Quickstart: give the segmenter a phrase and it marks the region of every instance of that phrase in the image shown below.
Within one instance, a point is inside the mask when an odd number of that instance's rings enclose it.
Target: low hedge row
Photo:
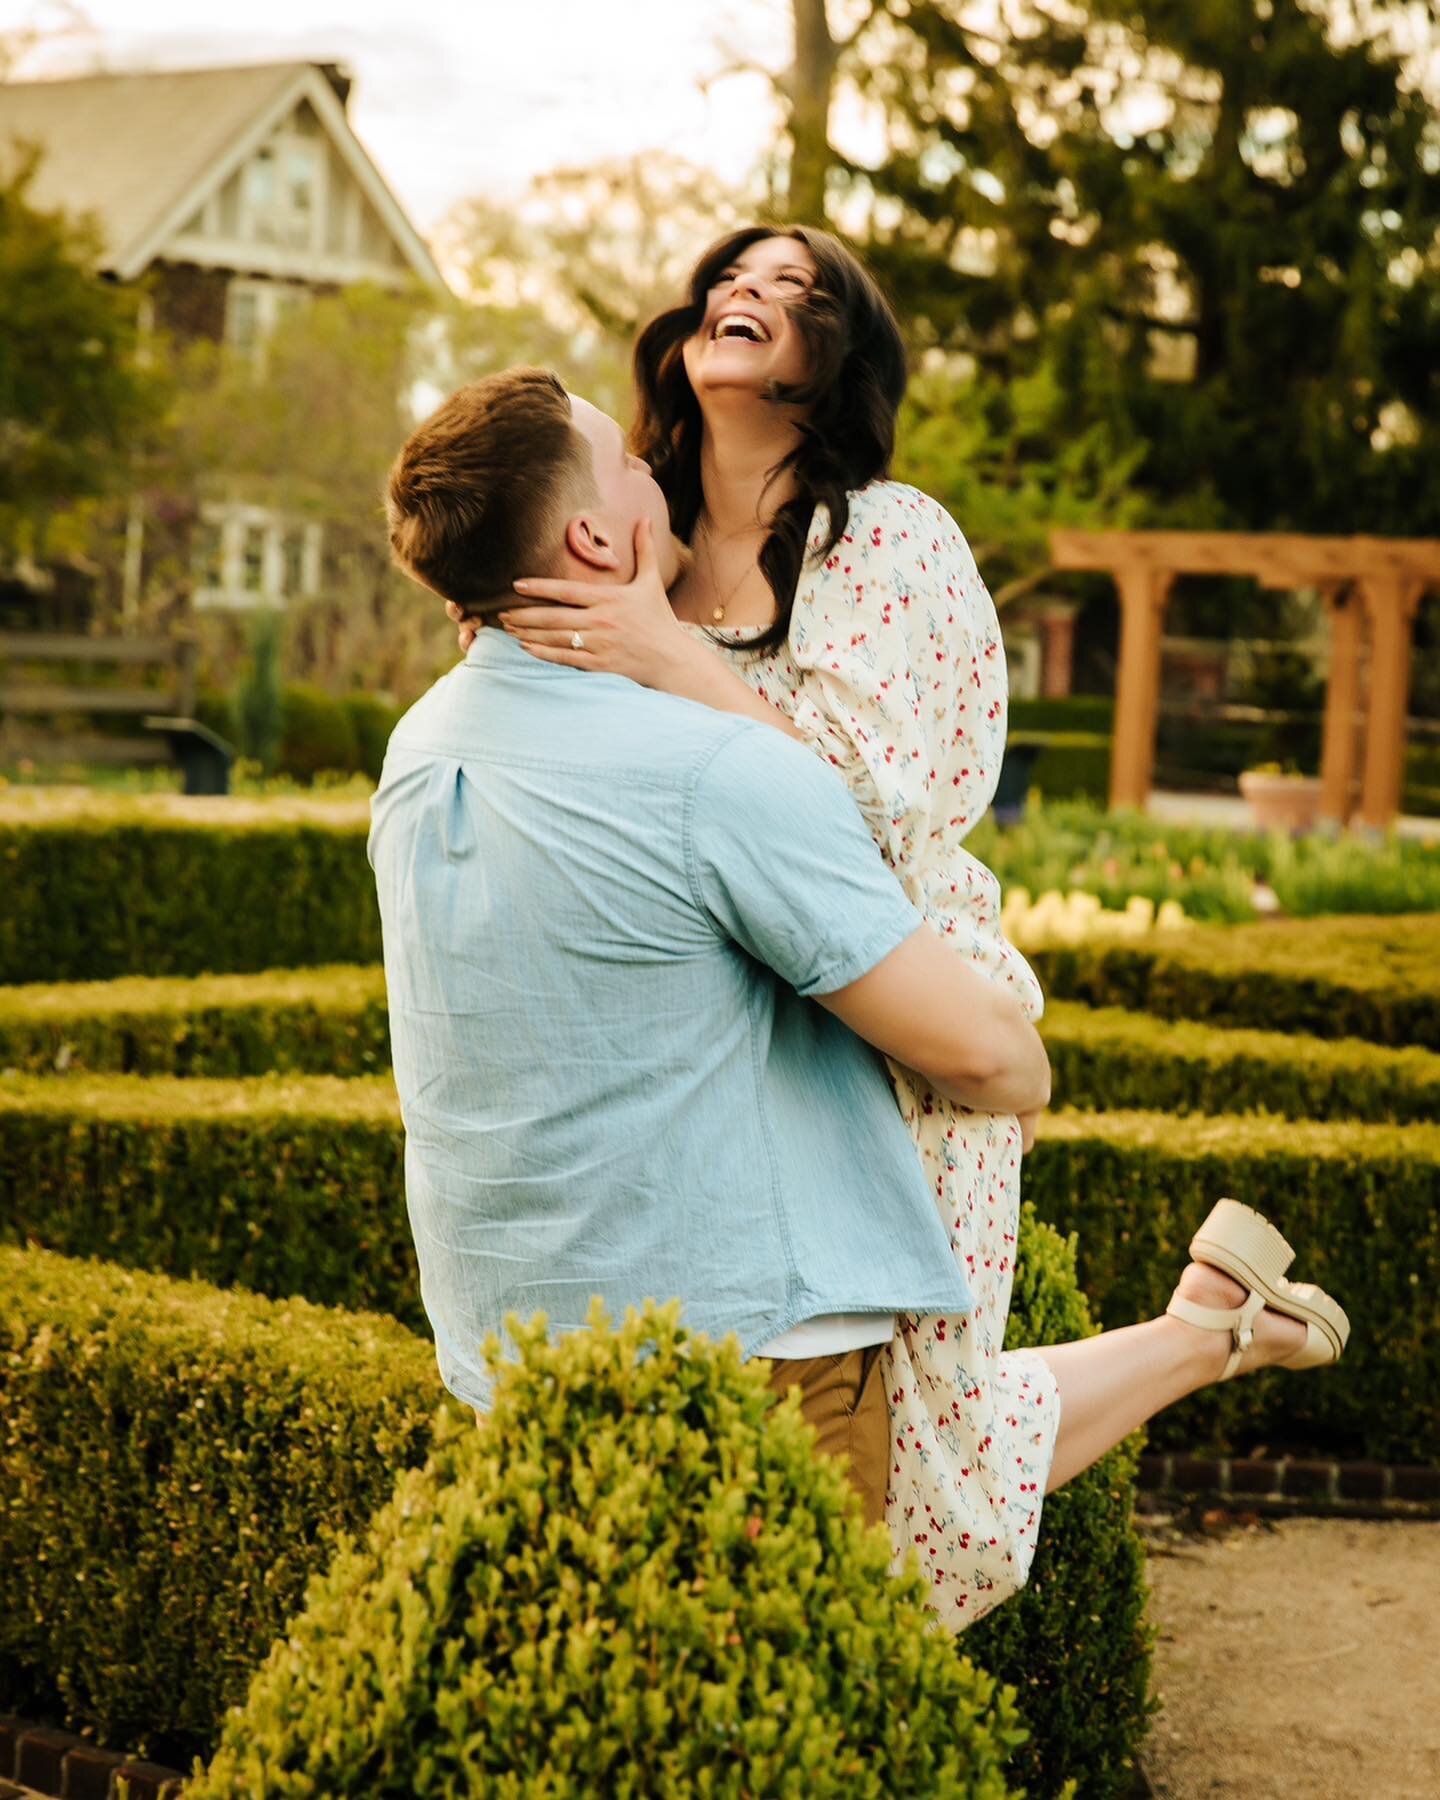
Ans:
[[[1257,1110],[1296,1119],[1416,1123],[1440,1120],[1440,1053],[1417,1049],[1392,1049],[1353,1039],[1336,1040],[1283,1032],[1225,1028],[1061,1001],[1049,1005],[1040,1027],[1051,1059],[1055,1104],[1099,1111],[1132,1110],[1220,1114]]]
[[[238,1081],[117,1076],[15,1077],[0,1084],[0,1241],[37,1243],[69,1253],[105,1256],[128,1266],[233,1285],[276,1297],[300,1294],[316,1303],[386,1311],[417,1328],[425,1327],[404,1203],[403,1138],[393,1080],[375,1078],[275,1077]]]
[[[6,1420],[6,1455],[0,1459],[0,1562],[9,1576],[0,1621],[0,1673],[11,1704],[32,1703],[101,1738],[181,1758],[209,1752],[224,1707],[241,1699],[251,1670],[343,1533],[358,1533],[399,1470],[415,1468],[428,1452],[438,1391],[430,1345],[387,1320],[254,1297],[34,1250],[0,1249],[0,1416]],[[1088,1796],[1123,1795],[1147,1713],[1148,1640],[1141,1552],[1131,1524],[1134,1456],[1124,1447],[1050,1499],[1029,1589],[965,1635],[963,1649],[1018,1691],[1029,1736],[1011,1770],[1034,1797],[1055,1794],[1075,1775]],[[1069,1246],[1026,1209],[1020,1236],[1011,1341],[1052,1342],[1090,1329]]]
[[[1223,928],[1200,927],[1127,943],[1099,942],[1037,951],[1032,958],[1047,992],[1055,997],[1225,1025],[1302,1032],[1325,1038],[1360,1038],[1378,1044],[1440,1050],[1440,913],[1368,918],[1360,915]]]
[[[1037,744],[1039,751],[1031,771],[1029,791],[1053,800],[1084,798],[1103,804],[1108,793],[1110,754],[1109,737],[1077,731],[1047,732],[1018,731],[1013,729],[1009,741],[1013,745]]]
[[[7,900],[0,912],[0,983],[106,979],[127,974],[198,974],[210,970],[245,971],[336,962],[374,962],[380,955],[379,917],[362,827],[307,823],[202,824],[100,817],[51,823],[0,824],[0,883]]]
[[[0,1565],[7,1571],[0,1620],[0,1673],[8,1707],[96,1732],[101,1741],[185,1761],[209,1745],[224,1706],[239,1697],[261,1654],[294,1609],[308,1579],[329,1564],[339,1533],[355,1531],[389,1497],[397,1471],[424,1461],[442,1394],[430,1346],[389,1318],[327,1309],[296,1300],[279,1303],[37,1250],[0,1249],[0,1412],[6,1443],[0,1461]]]
[[[1334,1372],[1271,1375],[1212,1388],[1160,1416],[1150,1434],[1160,1444],[1241,1454],[1264,1442],[1273,1453],[1297,1447],[1405,1463],[1440,1461],[1440,1208],[1440,1127],[1307,1123],[1267,1117],[1175,1117],[1166,1113],[1069,1113],[1049,1117],[1025,1171],[1026,1197],[1062,1231],[1078,1233],[1080,1282],[1108,1328],[1151,1316],[1163,1308],[1186,1255],[1188,1240],[1217,1197],[1230,1194],[1268,1214],[1298,1252],[1292,1276],[1328,1287],[1350,1312],[1353,1333],[1343,1362]]]
[[[251,976],[124,978],[110,982],[0,988],[0,1067],[37,1074],[59,1070],[216,1077],[286,1074],[366,1075],[389,1067],[384,971],[375,965],[275,971]],[[1423,1121],[1440,1117],[1440,1058],[1434,1052],[1159,1020],[1144,1014],[1058,1002],[1050,1006],[1042,1027],[1053,1063],[1058,1103],[1095,1108],[1222,1112],[1264,1110],[1299,1118]]]
[[[380,965],[339,965],[255,974],[188,977],[124,977],[111,981],[0,987],[0,1068],[36,1073],[70,1070],[165,1075],[231,1077],[268,1073],[371,1074],[389,1068],[390,1056],[384,975]]]
[[[1440,1286],[1440,1126],[1293,1122],[1258,1116],[1180,1119],[1167,1113],[1058,1113],[1048,1118],[1026,1168],[1026,1192],[1047,1219],[1080,1236],[1083,1285],[1108,1326],[1131,1322],[1161,1309],[1177,1276],[1189,1236],[1215,1198],[1228,1192],[1270,1213],[1303,1253],[1296,1277],[1327,1282],[1356,1310],[1358,1329],[1342,1369],[1330,1375],[1230,1384],[1167,1416],[1157,1429],[1163,1440],[1243,1448],[1265,1434],[1403,1462],[1440,1458],[1440,1319],[1432,1298]],[[267,1078],[244,1082],[98,1076],[15,1078],[0,1085],[0,1237],[282,1295],[297,1293],[324,1303],[379,1308],[424,1328],[403,1201],[402,1133],[389,1079]]]

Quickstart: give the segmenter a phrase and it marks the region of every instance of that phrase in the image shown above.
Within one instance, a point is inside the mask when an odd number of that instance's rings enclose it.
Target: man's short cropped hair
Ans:
[[[515,603],[511,584],[522,575],[546,573],[541,560],[552,555],[569,508],[595,495],[593,464],[588,443],[574,427],[570,396],[558,378],[548,370],[524,367],[504,371],[460,388],[411,434],[390,471],[386,499],[391,548],[399,565],[443,597],[482,618]]]

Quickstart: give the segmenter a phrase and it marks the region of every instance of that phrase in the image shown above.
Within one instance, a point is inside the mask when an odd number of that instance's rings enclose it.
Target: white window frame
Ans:
[[[318,522],[301,520],[276,510],[256,506],[214,502],[201,506],[202,521],[220,533],[221,585],[202,586],[198,576],[193,598],[197,609],[254,610],[265,607],[280,608],[293,601],[313,596],[319,590],[324,527]],[[284,588],[284,540],[287,532],[302,533],[300,592],[288,595]],[[263,533],[260,590],[245,586],[245,547],[247,530],[258,529]]]
[[[285,312],[308,302],[312,294],[304,283],[236,276],[227,284],[225,308],[225,343],[232,349],[241,350],[234,332],[234,317],[237,300],[250,297],[255,301],[256,325],[254,340],[249,348],[250,360],[257,373],[263,371],[266,347]]]
[[[328,163],[322,139],[281,127],[258,148],[241,173],[237,235],[244,241],[280,251],[315,253],[324,246],[328,196]],[[287,159],[301,153],[312,166],[314,202],[309,221],[308,237],[297,241],[287,233],[291,218],[286,191],[285,168]],[[273,159],[276,181],[276,196],[273,211],[260,212],[252,201],[251,172],[254,164],[263,155]],[[263,235],[265,226],[274,225],[276,236]]]

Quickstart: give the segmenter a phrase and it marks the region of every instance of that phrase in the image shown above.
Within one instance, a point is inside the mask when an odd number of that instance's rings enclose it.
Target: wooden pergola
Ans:
[[[1142,807],[1150,793],[1159,707],[1162,624],[1174,578],[1183,573],[1250,577],[1271,589],[1316,588],[1325,598],[1331,634],[1321,767],[1322,816],[1343,825],[1351,819],[1359,746],[1357,730],[1363,638],[1368,626],[1371,658],[1357,821],[1383,829],[1398,813],[1402,793],[1413,629],[1421,597],[1440,586],[1440,541],[1185,531],[1091,531],[1058,529],[1049,534],[1054,568],[1112,573],[1122,606],[1109,804]]]

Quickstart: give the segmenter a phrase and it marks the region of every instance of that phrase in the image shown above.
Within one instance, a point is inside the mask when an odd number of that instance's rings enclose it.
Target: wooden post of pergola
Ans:
[[[1426,583],[1405,573],[1388,569],[1365,576],[1360,583],[1371,631],[1370,727],[1367,732],[1359,819],[1367,828],[1384,829],[1399,810],[1404,783],[1405,723],[1409,695],[1413,624]]]
[[[1402,793],[1413,623],[1423,594],[1440,586],[1440,541],[1325,537],[1254,533],[1079,531],[1059,528],[1050,534],[1052,564],[1056,569],[1110,572],[1120,592],[1121,628],[1109,804],[1142,808],[1150,792],[1158,717],[1163,617],[1173,582],[1179,574],[1245,575],[1272,589],[1318,588],[1325,594],[1332,635],[1321,766],[1324,815],[1344,824],[1352,812],[1362,631],[1367,620],[1371,630],[1371,672],[1359,817],[1365,825],[1383,829],[1397,814]]]
[[[1320,818],[1341,826],[1348,820],[1354,792],[1360,688],[1360,666],[1363,647],[1363,604],[1355,588],[1338,583],[1329,585],[1324,594],[1330,633],[1328,672],[1322,741]]]

